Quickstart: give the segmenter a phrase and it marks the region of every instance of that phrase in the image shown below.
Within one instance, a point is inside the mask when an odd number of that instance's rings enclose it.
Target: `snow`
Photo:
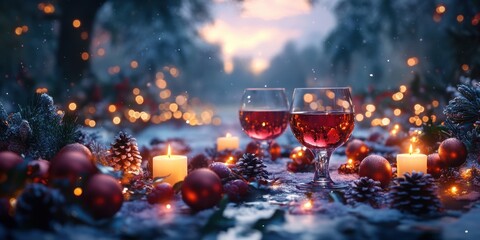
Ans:
[[[289,159],[283,158],[273,162],[266,162],[267,170],[280,179],[280,184],[270,188],[257,190],[256,197],[245,203],[239,204],[229,203],[222,216],[234,220],[234,226],[226,229],[222,229],[202,237],[208,239],[390,239],[421,239],[425,238],[438,239],[480,239],[480,231],[478,224],[480,217],[479,203],[472,202],[467,209],[449,210],[438,218],[428,219],[406,215],[396,210],[387,208],[375,209],[363,203],[353,207],[332,200],[329,190],[311,195],[311,208],[306,209],[304,204],[310,197],[295,187],[296,184],[310,181],[313,177],[313,173],[291,173],[286,171],[286,165]],[[101,238],[106,239],[128,238],[143,239],[202,239],[201,230],[211,216],[217,209],[210,209],[195,213],[189,210],[178,194],[170,210],[163,205],[151,205],[141,200],[125,202],[120,211],[108,224],[92,226],[77,224],[68,224],[55,232],[42,232],[34,230],[14,230],[13,237],[20,239],[50,239],[54,238],[75,239]],[[225,129],[210,126],[188,127],[175,127],[171,125],[162,125],[148,128],[135,135],[139,145],[148,146],[151,139],[183,138],[193,149],[192,154],[203,151],[207,147],[213,147],[217,137],[225,135]],[[330,165],[331,175],[334,181],[348,183],[358,178],[357,174],[342,175],[337,173],[338,166],[346,161],[346,156],[333,154]],[[284,220],[268,222],[262,230],[254,229],[253,225],[260,219],[268,219],[277,211],[284,213]],[[478,201],[480,193],[471,191],[468,195],[460,196],[458,201]],[[241,138],[242,148],[250,141],[244,134],[238,131],[230,131],[231,127],[228,131]],[[291,143],[287,132],[279,141],[283,144]]]

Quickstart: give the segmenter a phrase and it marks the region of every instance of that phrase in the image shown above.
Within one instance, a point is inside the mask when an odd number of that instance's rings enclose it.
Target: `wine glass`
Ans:
[[[260,153],[264,159],[272,159],[269,150],[270,143],[284,132],[288,124],[289,108],[287,99],[284,88],[248,88],[244,90],[241,102],[241,106],[239,112],[239,117],[242,128],[243,131],[259,145]]]
[[[334,183],[331,179],[329,173],[329,163],[330,157],[334,150],[345,143],[350,136],[354,128],[354,111],[351,98],[350,89],[346,87],[339,87],[337,88],[298,88],[294,89],[292,104],[290,114],[290,127],[294,135],[300,143],[311,150],[315,156],[314,162],[315,166],[315,171],[313,181],[297,185],[297,188],[303,190],[318,191],[322,189],[336,189],[346,187],[346,185]]]

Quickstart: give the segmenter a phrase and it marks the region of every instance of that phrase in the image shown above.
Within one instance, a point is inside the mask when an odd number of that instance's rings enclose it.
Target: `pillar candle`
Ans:
[[[165,177],[164,181],[173,185],[178,182],[183,181],[187,173],[187,156],[181,155],[171,155],[171,150],[169,144],[167,155],[155,156],[152,161],[153,169],[153,178],[158,177]]]
[[[412,146],[410,146],[410,153],[402,154],[398,154],[396,158],[397,160],[397,177],[403,177],[404,174],[408,172],[411,173],[413,172],[411,171],[427,173],[427,155],[418,153],[412,153]]]
[[[238,137],[234,137],[229,133],[227,133],[225,137],[221,137],[217,138],[217,151],[220,151],[228,149],[238,149],[239,147],[239,139]]]

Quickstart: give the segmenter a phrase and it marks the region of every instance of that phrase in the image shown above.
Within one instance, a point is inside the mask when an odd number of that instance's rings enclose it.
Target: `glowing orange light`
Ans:
[[[462,68],[463,71],[468,71],[469,69],[469,65],[467,64],[462,64],[461,68]]]
[[[460,14],[459,16],[458,14],[456,18],[459,23],[462,22],[463,22],[464,18],[464,16]]]
[[[43,5],[44,6],[40,5],[39,4],[39,8],[43,7],[43,9],[40,9],[46,14],[53,14],[55,11],[55,7],[51,4],[50,3]]]
[[[89,36],[88,33],[89,32],[83,31],[80,36],[82,40],[87,40]]]
[[[99,48],[97,51],[97,55],[100,56],[104,56],[105,54],[105,49],[103,48]]]
[[[352,159],[348,159],[347,163],[350,165],[353,164],[353,160]]]
[[[445,13],[446,9],[447,8],[443,5],[441,4],[437,6],[436,9],[436,13],[441,14]]]
[[[302,206],[304,210],[311,210],[313,207],[312,201],[310,200],[309,200],[305,202]]]
[[[138,62],[134,60],[133,61],[132,60],[130,64],[131,68],[133,68],[134,69],[138,67]]]
[[[46,88],[37,88],[36,91],[36,93],[40,94],[45,93],[49,92],[48,91],[48,89]]]
[[[231,155],[226,162],[228,164],[233,164],[234,163],[234,159]]]
[[[410,154],[414,153],[413,152],[413,148],[412,144],[410,144],[409,151]]]
[[[450,192],[453,194],[457,194],[458,192],[458,188],[456,186],[452,186],[450,189]]]
[[[418,64],[419,61],[417,57],[411,57],[407,59],[407,65],[411,67],[412,67]]]
[[[81,196],[83,192],[83,191],[80,187],[76,187],[78,188],[75,188],[73,192],[75,196]]]
[[[76,103],[72,102],[68,105],[69,110],[74,111],[78,108],[77,107]]]
[[[169,158],[171,155],[171,147],[169,143],[167,150],[167,154]]]
[[[166,209],[171,209],[173,207],[169,204],[166,204],[165,208],[166,206]]]
[[[112,121],[115,125],[117,125],[121,123],[121,121],[120,117],[117,116],[113,118]]]
[[[229,132],[228,133],[227,131],[226,136],[228,138],[232,136]]]
[[[24,32],[23,31],[22,27],[16,27],[14,31],[16,35],[20,35]]]
[[[74,19],[72,23],[73,27],[75,28],[79,28],[81,25],[81,21],[77,19]]]
[[[112,113],[116,111],[117,109],[117,108],[114,104],[110,104],[108,107],[108,111]]]
[[[82,60],[86,61],[87,60],[89,59],[89,54],[87,52],[83,52],[81,55]]]

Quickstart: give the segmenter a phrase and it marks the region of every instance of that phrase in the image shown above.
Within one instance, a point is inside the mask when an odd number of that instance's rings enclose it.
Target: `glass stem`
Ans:
[[[268,140],[264,141],[259,141],[259,144],[258,142],[260,149],[260,155],[264,157],[262,158],[265,160],[271,160],[271,157],[269,149],[270,147],[271,140]]]
[[[330,157],[333,151],[334,150],[327,149],[324,149],[320,150],[312,150],[315,155],[314,163],[315,165],[315,172],[313,182],[330,182],[331,180],[329,173],[329,163]]]

